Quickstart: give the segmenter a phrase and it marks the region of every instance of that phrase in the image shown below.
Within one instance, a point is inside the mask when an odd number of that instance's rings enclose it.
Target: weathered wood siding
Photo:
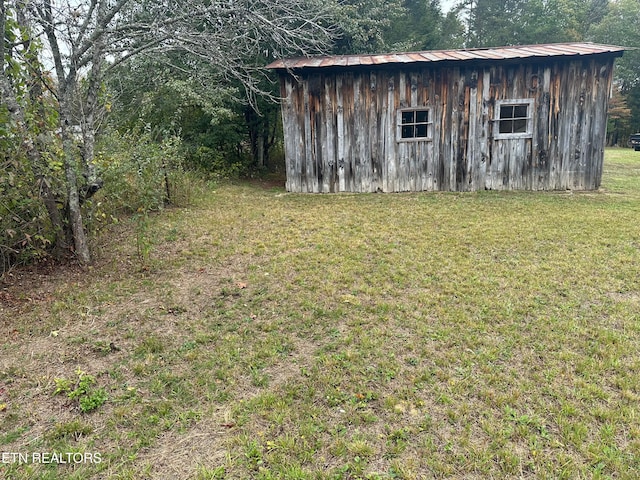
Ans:
[[[294,77],[287,74],[281,76],[287,179],[286,189],[293,192],[391,192],[431,190],[526,189],[532,190],[597,189],[600,185],[604,150],[607,108],[614,60],[606,55],[577,60],[483,66],[462,66],[403,69],[371,69],[300,72]],[[495,120],[496,101],[533,99],[533,129],[529,139],[496,139],[497,127]],[[397,141],[397,109],[410,107],[430,107],[433,133],[431,140]]]

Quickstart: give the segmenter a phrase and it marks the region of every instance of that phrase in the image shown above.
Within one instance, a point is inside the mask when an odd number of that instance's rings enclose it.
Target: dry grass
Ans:
[[[95,266],[88,271],[14,272],[0,294],[0,326],[6,340],[0,349],[0,452],[100,452],[101,464],[59,465],[0,463],[0,473],[7,478],[291,478],[636,478],[640,473],[640,322],[640,154],[627,150],[608,150],[602,191],[595,193],[512,193],[364,195],[294,195],[257,185],[221,185],[192,209],[167,211],[147,221],[141,233],[134,223],[112,232]],[[94,376],[110,398],[92,413],[81,413],[77,400],[54,394],[57,377],[73,381],[79,369]],[[140,241],[149,255],[140,257]]]

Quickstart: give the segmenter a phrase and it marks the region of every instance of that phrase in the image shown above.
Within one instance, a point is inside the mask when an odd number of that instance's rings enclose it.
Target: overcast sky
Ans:
[[[441,0],[441,5],[443,12],[447,13],[456,2],[456,0]]]

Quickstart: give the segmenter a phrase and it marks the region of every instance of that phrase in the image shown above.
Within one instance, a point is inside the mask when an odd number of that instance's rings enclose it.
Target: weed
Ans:
[[[48,438],[53,440],[66,439],[72,439],[76,441],[83,437],[93,433],[93,427],[78,420],[75,420],[70,422],[56,424],[53,428],[47,435]]]
[[[225,467],[221,466],[212,469],[202,466],[197,469],[195,480],[216,480],[225,478]]]
[[[94,388],[96,381],[95,377],[86,373],[81,370],[77,370],[75,379],[71,380],[63,378],[56,378],[55,383],[56,387],[54,391],[54,395],[65,394],[69,399],[76,400],[80,409],[84,413],[88,413],[93,411],[102,406],[107,400],[108,396],[103,388]]]
[[[137,258],[141,269],[145,270],[149,268],[149,263],[150,255],[153,249],[153,242],[151,239],[149,232],[149,221],[148,214],[145,212],[134,215],[136,250]]]

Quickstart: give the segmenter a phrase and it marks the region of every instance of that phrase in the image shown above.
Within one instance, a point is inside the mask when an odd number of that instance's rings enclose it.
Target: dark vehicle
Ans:
[[[640,133],[636,133],[636,134],[631,135],[629,139],[629,145],[634,148],[635,151],[640,151]]]

